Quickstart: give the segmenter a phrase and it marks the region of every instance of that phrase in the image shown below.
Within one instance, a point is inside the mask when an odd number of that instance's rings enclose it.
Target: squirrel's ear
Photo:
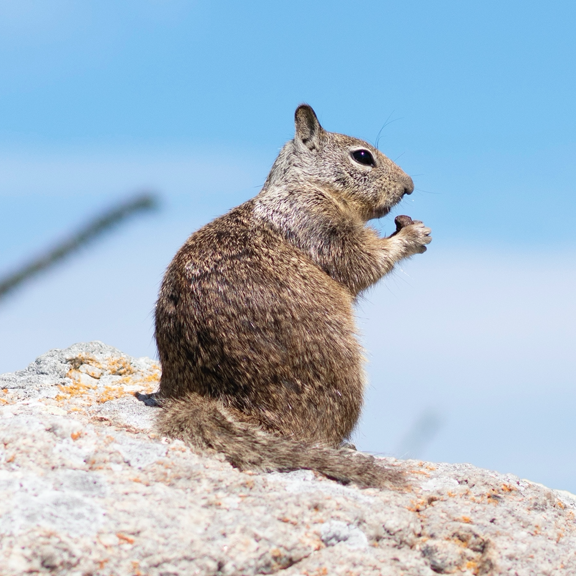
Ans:
[[[323,130],[312,107],[306,104],[302,104],[296,109],[295,114],[296,138],[311,150],[318,148]]]

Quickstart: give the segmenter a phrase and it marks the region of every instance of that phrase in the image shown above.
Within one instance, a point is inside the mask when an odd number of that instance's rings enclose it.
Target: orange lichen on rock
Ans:
[[[56,396],[57,401],[67,400],[73,397],[85,395],[97,387],[96,385],[83,383],[75,377],[76,370],[70,370],[66,377],[71,378],[72,383],[68,385],[57,385],[61,392],[61,393]]]
[[[71,384],[62,384],[58,385],[61,392],[55,399],[60,402],[74,400],[82,398],[82,404],[100,404],[126,396],[131,395],[136,391],[147,393],[153,392],[157,387],[161,373],[160,368],[157,364],[153,364],[151,369],[139,370],[129,358],[119,357],[114,357],[101,361],[89,355],[81,354],[68,360],[71,366],[66,377],[71,380]]]
[[[108,401],[117,399],[127,395],[131,395],[131,392],[126,391],[122,386],[107,385],[97,399],[97,403],[103,403]]]
[[[414,499],[411,503],[411,506],[407,507],[408,510],[414,512],[419,512],[423,510],[427,507],[427,503],[425,500],[421,499],[416,501]]]
[[[129,360],[125,358],[111,358],[106,364],[105,371],[109,372],[110,374],[122,376],[134,374],[135,371],[131,364]]]
[[[121,533],[117,533],[116,535],[118,538],[120,540],[130,544],[133,544],[135,540],[132,538]]]
[[[423,470],[410,470],[410,473],[418,475],[428,476],[427,477],[431,475]]]

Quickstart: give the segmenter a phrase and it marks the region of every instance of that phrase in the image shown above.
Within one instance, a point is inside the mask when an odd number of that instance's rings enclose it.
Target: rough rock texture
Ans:
[[[160,367],[148,358],[133,359],[104,344],[96,342],[48,352],[22,371],[0,376],[0,574],[5,575],[31,573],[115,575],[266,574],[281,572],[287,575],[431,575],[439,573],[537,575],[576,574],[576,497],[517,478],[464,465],[433,464],[411,460],[401,464],[413,482],[409,490],[396,492],[346,487],[304,470],[287,474],[253,474],[239,472],[213,454],[209,457],[196,454],[180,442],[159,438],[152,430],[155,408],[147,408],[133,397],[133,391],[152,391],[157,385]]]

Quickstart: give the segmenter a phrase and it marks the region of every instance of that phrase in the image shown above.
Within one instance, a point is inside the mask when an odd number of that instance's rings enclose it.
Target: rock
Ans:
[[[152,427],[157,408],[147,407],[133,397],[135,391],[151,392],[157,387],[160,369],[150,358],[134,359],[102,343],[94,342],[48,352],[22,371],[0,376],[0,571],[4,576],[30,573],[72,575],[240,575],[282,573],[288,575],[339,575],[530,574],[547,575],[576,574],[576,496],[511,476],[469,466],[408,461],[400,463],[412,482],[408,490],[397,492],[343,486],[306,470],[283,474],[257,474],[235,470],[219,456],[196,454],[181,442],[157,437]]]

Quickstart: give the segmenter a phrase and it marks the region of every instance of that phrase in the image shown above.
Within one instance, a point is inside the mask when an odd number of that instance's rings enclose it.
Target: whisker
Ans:
[[[390,120],[391,116],[394,114],[395,110],[393,110],[389,115],[386,120],[384,124],[380,129],[377,135],[375,144],[375,148],[379,151],[379,143],[382,132],[386,126],[403,118],[399,118],[392,120]]]
[[[427,190],[425,190],[419,187],[416,187],[415,190],[417,192],[421,192],[427,194],[437,195],[441,195],[443,193],[441,192],[435,192]]]

